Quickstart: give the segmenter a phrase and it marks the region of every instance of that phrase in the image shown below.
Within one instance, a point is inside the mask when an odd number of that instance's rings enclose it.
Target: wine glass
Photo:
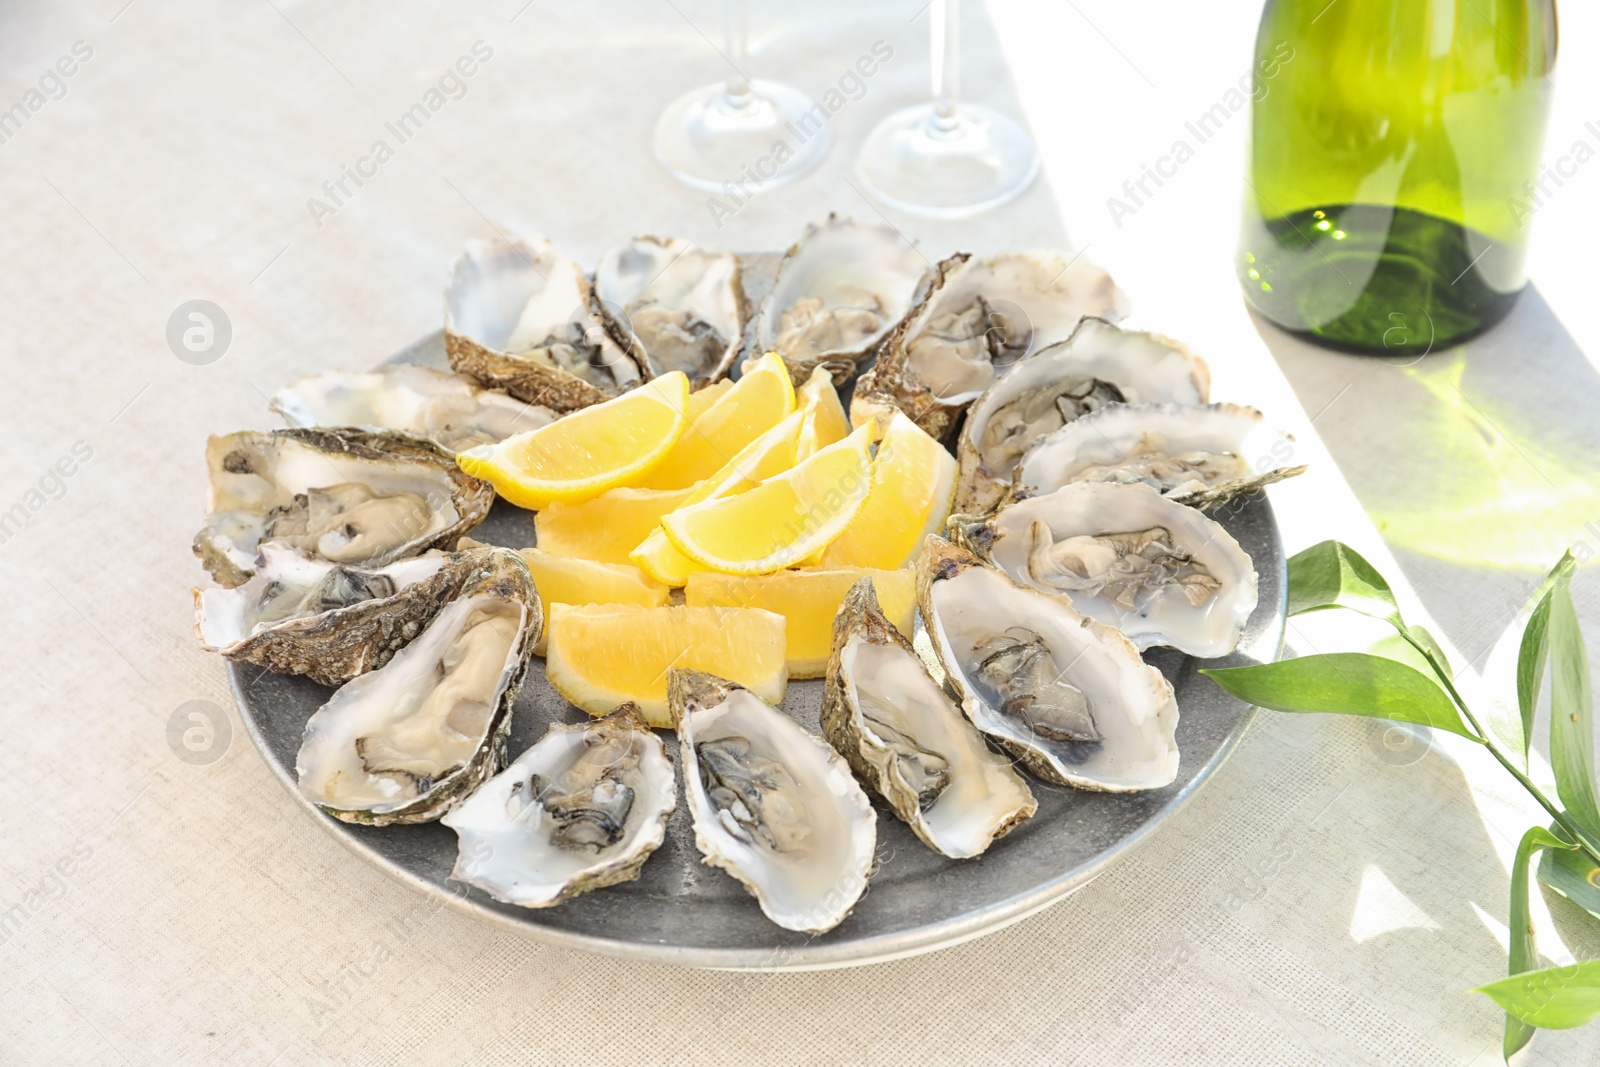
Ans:
[[[935,0],[932,13],[932,102],[906,108],[889,115],[868,135],[857,160],[858,173],[870,193],[887,205],[914,214],[938,218],[960,218],[1000,206],[1025,191],[1039,172],[1039,159],[1028,133],[1015,120],[990,108],[958,101],[958,0]]]
[[[746,0],[724,0],[725,57],[734,72],[726,82],[698,88],[674,100],[660,116],[653,131],[652,146],[657,160],[677,179],[693,187],[724,193],[730,185],[767,187],[785,184],[813,169],[827,153],[832,139],[826,127],[803,120],[816,104],[791,85],[748,77],[748,21]],[[774,150],[779,143],[786,147],[786,154]]]

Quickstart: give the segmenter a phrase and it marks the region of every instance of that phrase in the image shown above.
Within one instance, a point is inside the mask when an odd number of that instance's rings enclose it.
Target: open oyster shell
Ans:
[[[956,448],[959,472],[955,509],[966,514],[992,511],[1009,488],[1017,464],[1031,443],[1073,420],[1113,402],[1171,402],[1203,405],[1209,395],[1209,372],[1205,362],[1178,343],[1158,334],[1125,330],[1100,318],[1085,317],[1068,339],[1033,352],[987,389],[968,410]]]
[[[434,551],[370,570],[307,557],[282,545],[262,544],[253,577],[241,587],[195,589],[196,635],[203,649],[282,673],[303,674],[324,685],[336,686],[384,664],[451,600],[473,571],[473,560]]]
[[[1172,688],[1160,672],[1144,663],[1134,645],[1123,635],[1074,611],[1063,599],[1016,584],[1005,574],[942,538],[930,538],[919,562],[919,603],[935,655],[946,675],[946,683],[973,724],[1045,781],[1097,791],[1130,792],[1168,786],[1175,778],[1180,760],[1175,737],[1179,711]]]
[[[500,391],[483,389],[461,376],[411,364],[388,364],[365,372],[333,371],[306,377],[276,392],[269,406],[292,427],[354,427],[408,431],[431,439],[450,451],[461,451],[478,444],[495,443],[514,434],[534,430],[554,421],[556,414],[547,408],[527,404]]]
[[[341,821],[374,825],[426,822],[437,818],[502,766],[512,707],[544,623],[541,605],[524,561],[516,551],[491,548],[458,596],[384,666],[344,684],[307,722],[295,764],[301,794]]]
[[[635,360],[648,367],[650,377],[683,370],[694,390],[727,377],[740,350],[749,313],[739,261],[732,253],[698,250],[687,239],[646,237],[635,238],[609,252],[597,265],[593,288],[594,307],[619,346],[634,353]]]
[[[1140,650],[1162,644],[1205,659],[1233,652],[1258,599],[1257,576],[1250,557],[1224,528],[1197,510],[1162,496],[1149,486],[1082,482],[1069,484],[1047,494],[1012,503],[988,519],[954,531],[1021,585],[1066,597],[1077,611],[1126,635]]]
[[[875,367],[859,379],[850,410],[854,425],[870,417],[885,423],[890,409],[902,410],[935,439],[947,438],[963,410],[1029,353],[1068,338],[1085,315],[1115,322],[1128,314],[1128,300],[1106,272],[1082,257],[1053,252],[1028,252],[978,258],[962,252],[940,262],[919,287],[917,303],[882,343]]]
[[[1305,465],[1289,466],[1295,452],[1293,437],[1268,427],[1260,410],[1224,403],[1201,406],[1150,403],[1144,404],[1111,404],[1036,441],[1019,462],[1013,488],[1018,497],[1044,494],[1071,482],[1085,481],[1146,484],[1178,502],[1210,511],[1241,495],[1304,472]]]
[[[849,380],[910,308],[920,280],[929,268],[926,257],[890,226],[868,225],[831,215],[822,224],[811,224],[783,258],[772,288],[757,316],[753,355],[777,350],[796,382],[806,381],[817,366],[826,366],[838,386]]]
[[[1035,812],[1038,803],[1008,760],[990,749],[957,706],[930,675],[910,644],[881,612],[870,577],[853,586],[835,617],[833,646],[822,709],[822,730],[862,781],[879,794],[924,843],[939,853],[956,859],[976,856]]]
[[[669,669],[669,702],[679,737],[686,795],[698,849],[706,864],[728,871],[751,892],[769,919],[785,929],[821,933],[841,923],[865,890],[873,863],[877,820],[867,797],[838,753],[791,718],[743,688],[706,673]]]
[[[436,548],[452,549],[460,535],[481,523],[494,499],[493,486],[461,472],[450,453],[428,440],[400,432],[337,428],[239,432],[210,438],[206,449],[210,484],[206,522],[194,539],[194,551],[218,583],[231,588],[244,583],[255,573],[258,546],[263,542],[278,541],[308,556],[350,566],[377,567]]]
[[[662,742],[650,729],[634,704],[624,704],[603,718],[574,725],[553,724],[539,741],[442,817],[441,822],[458,833],[459,849],[451,879],[478,887],[499,901],[530,908],[551,907],[586,892],[638,878],[642,866],[664,840],[665,826],[676,804],[675,774]]]
[[[543,238],[499,239],[471,241],[452,267],[445,295],[445,340],[452,368],[487,387],[503,389],[518,399],[563,413],[613,398],[649,377],[635,354],[618,347],[594,312],[590,282],[575,262]]]

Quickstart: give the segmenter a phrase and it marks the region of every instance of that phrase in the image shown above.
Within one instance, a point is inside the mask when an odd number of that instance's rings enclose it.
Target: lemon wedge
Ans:
[[[691,424],[700,417],[712,404],[733,387],[734,383],[732,379],[725,378],[690,393],[687,413]]]
[[[912,638],[915,603],[915,573],[913,569],[885,570],[842,568],[787,570],[761,576],[738,576],[707,572],[690,574],[685,590],[685,603],[690,606],[751,607],[778,613],[786,618],[786,652],[788,672],[790,679],[823,677],[832,647],[834,618],[851,587],[863,577],[871,577],[882,611],[908,640]]]
[[[735,574],[761,574],[779,570],[805,559],[834,540],[859,512],[866,499],[870,476],[870,448],[876,426],[868,424],[782,473],[738,495],[708,501],[670,513],[662,518],[662,529],[674,548],[706,568]]]
[[[535,547],[519,550],[527,563],[537,591],[547,612],[551,604],[631,604],[649,607],[664,606],[670,598],[670,589],[648,577],[636,567],[554,555]],[[535,653],[544,654],[544,635],[542,635]]]
[[[819,366],[813,370],[811,377],[797,392],[797,410],[804,415],[804,422],[797,441],[796,460],[803,460],[822,448],[841,440],[849,434],[851,428],[829,371]]]
[[[692,488],[673,490],[647,490],[622,487],[609,490],[590,500],[573,503],[552,503],[538,513],[535,522],[538,547],[552,554],[618,564],[631,564],[630,555],[658,526],[662,516],[682,506],[696,490]]]
[[[712,477],[698,484],[674,510],[693,506],[707,500],[736,495],[794,466],[797,438],[803,424],[803,412],[796,411],[753,441]],[[630,560],[657,581],[676,587],[682,587],[691,572],[703,568],[677,550],[667,539],[658,524],[630,554]]]
[[[951,508],[958,465],[952,455],[904,414],[895,413],[873,459],[870,489],[863,505],[845,531],[822,552],[815,562],[824,567],[859,567],[896,570],[913,558],[928,534],[941,532]]]
[[[671,372],[612,400],[573,412],[545,426],[458,454],[457,463],[465,473],[490,481],[500,495],[518,506],[538,510],[553,502],[587,500],[648,473],[668,456],[687,429],[688,379],[682,372]]]
[[[622,702],[635,702],[653,727],[672,726],[667,706],[667,671],[673,667],[708,671],[744,686],[772,704],[781,702],[786,686],[784,617],[754,608],[605,605],[578,606],[557,604],[549,612],[546,672],[553,687],[570,702],[595,716],[606,714]]]
[[[751,442],[795,409],[795,393],[785,364],[774,352],[758,360],[730,389],[715,400],[684,432],[662,461],[644,477],[629,484],[656,489],[684,488],[712,476]]]

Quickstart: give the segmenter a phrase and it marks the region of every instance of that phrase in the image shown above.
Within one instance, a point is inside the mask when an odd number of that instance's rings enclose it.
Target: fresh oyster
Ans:
[[[1122,632],[1140,649],[1166,644],[1194,656],[1210,658],[1232,653],[1257,602],[1257,576],[1250,557],[1224,528],[1198,511],[1164,497],[1148,486],[1082,482],[1069,484],[1048,494],[1012,503],[987,520],[957,532],[1020,584],[1067,597],[1077,611]]]
[[[1033,442],[1073,420],[1113,402],[1171,402],[1202,405],[1208,399],[1209,373],[1205,363],[1178,343],[1155,333],[1126,331],[1103,319],[1085,317],[1068,339],[1034,352],[992,385],[969,409],[958,442],[959,479],[955,508],[958,512],[979,513],[994,509],[1008,488],[1018,461]]]
[[[941,538],[930,538],[919,564],[919,603],[935,654],[946,675],[946,682],[975,726],[1010,752],[1031,772],[1048,781],[1097,791],[1130,792],[1167,786],[1176,778],[1180,755],[1175,736],[1179,712],[1171,685],[1157,670],[1144,664],[1132,642],[1115,631],[1080,614],[1062,599],[1016,584],[1003,572]]]
[[[1113,321],[1126,316],[1129,302],[1107,273],[1082,257],[1050,252],[1007,253],[983,260],[961,252],[939,263],[919,289],[917,303],[883,342],[875,367],[860,378],[852,401],[851,420],[856,425],[871,416],[884,423],[891,409],[904,411],[935,439],[946,439],[963,410],[1025,356],[1069,337],[1085,315]]]
[[[472,560],[435,551],[373,570],[309,558],[285,546],[268,543],[259,548],[255,575],[241,587],[195,590],[196,634],[203,649],[284,673],[303,674],[324,685],[337,686],[364,672],[381,667],[455,596],[472,569]]]
[[[451,367],[485,386],[503,389],[519,399],[563,413],[610,399],[640,383],[648,376],[634,354],[617,346],[594,311],[590,282],[576,263],[543,238],[472,240],[453,266],[445,296],[445,335]]]
[[[348,429],[293,429],[267,432],[244,431],[208,439],[207,456],[210,481],[207,521],[194,540],[194,551],[218,583],[230,587],[245,583],[255,572],[258,547],[262,542],[279,542],[307,556],[349,566],[376,567],[435,548],[452,548],[461,534],[481,523],[494,499],[493,486],[461,472],[451,455],[431,441],[401,432]]]
[[[1021,496],[1040,495],[1072,482],[1143,483],[1180,502],[1208,511],[1238,496],[1303,472],[1306,466],[1287,466],[1295,451],[1293,437],[1267,428],[1261,411],[1233,404],[1188,405],[1149,403],[1145,404],[1111,404],[1036,441],[1018,464],[1014,491]]]
[[[598,263],[593,288],[594,305],[620,346],[634,352],[653,377],[683,370],[694,389],[726,378],[741,347],[749,311],[737,256],[698,249],[682,238],[639,237],[611,251]]]
[[[766,917],[785,929],[821,933],[841,923],[865,890],[872,865],[876,839],[876,817],[867,798],[838,753],[791,718],[743,688],[702,672],[669,669],[669,703],[676,726],[696,844],[706,863],[731,873],[756,897]]]
[[[993,751],[929,674],[910,644],[880,611],[871,578],[864,578],[851,589],[835,618],[833,648],[822,711],[822,731],[855,771],[930,848],[953,858],[973,858],[1034,813],[1037,804],[1025,782],[1013,771],[1009,761]]]
[[[626,703],[601,719],[574,725],[552,724],[542,739],[441,818],[459,837],[459,851],[451,879],[478,887],[502,902],[533,908],[551,907],[588,891],[636,879],[644,863],[664,840],[665,826],[676,803],[675,775],[661,740],[647,726],[635,705]]]
[[[478,444],[495,443],[511,435],[540,428],[557,418],[550,409],[527,404],[499,391],[482,389],[461,376],[414,364],[389,364],[364,372],[332,371],[304,378],[276,392],[269,405],[292,427],[355,427],[409,431],[430,438],[451,451],[461,451]]]
[[[826,366],[839,386],[845,384],[910,308],[919,283],[929,266],[926,258],[892,227],[868,225],[831,215],[824,223],[812,224],[784,256],[773,286],[756,319],[754,355],[777,350],[797,382],[806,381],[817,366]]]
[[[502,766],[512,707],[544,622],[540,603],[522,556],[512,550],[492,549],[482,553],[482,566],[426,629],[381,668],[361,675],[343,686],[307,721],[296,763],[300,793],[333,816],[347,822],[380,825],[433,821]]]

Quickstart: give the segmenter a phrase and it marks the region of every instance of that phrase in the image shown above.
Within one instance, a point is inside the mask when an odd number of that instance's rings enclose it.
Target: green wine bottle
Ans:
[[[1473,336],[1505,317],[1525,283],[1524,262],[1557,46],[1555,0],[1267,0],[1257,38],[1252,134],[1238,271],[1248,301],[1278,326],[1333,347],[1380,353],[1421,353]]]

